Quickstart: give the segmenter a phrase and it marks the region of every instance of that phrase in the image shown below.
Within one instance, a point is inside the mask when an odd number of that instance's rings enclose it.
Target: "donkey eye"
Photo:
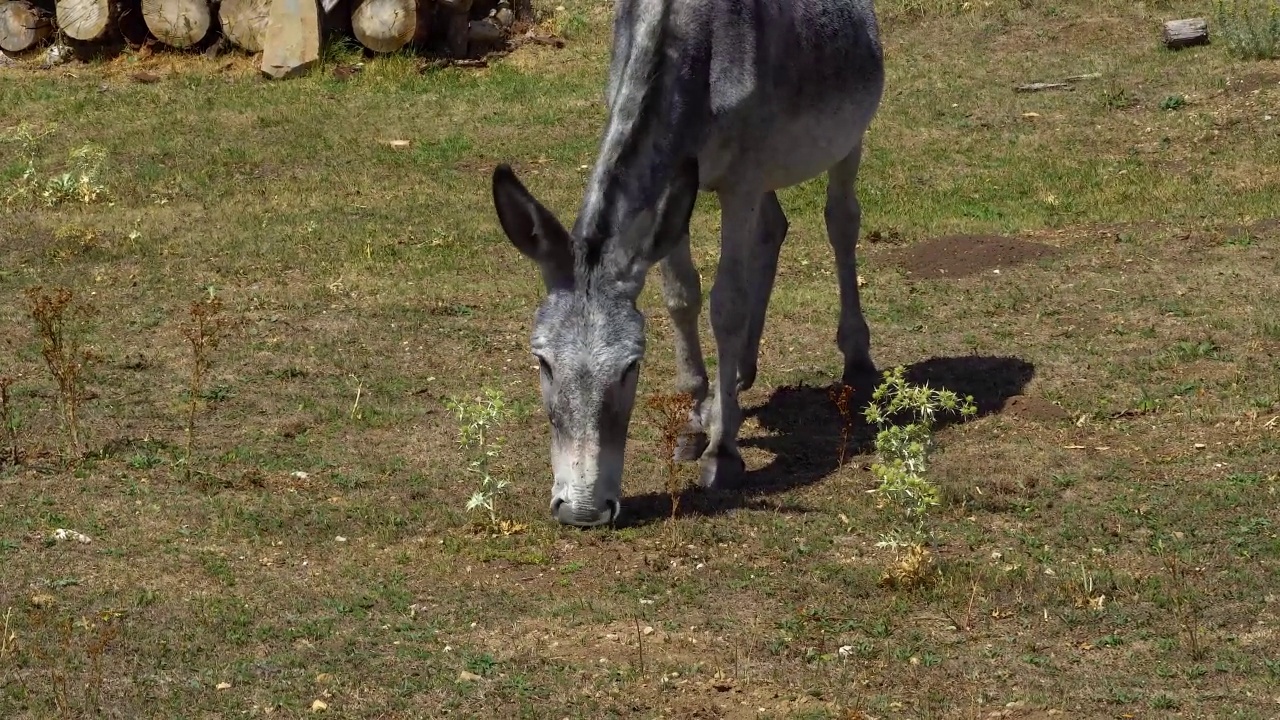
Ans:
[[[637,359],[630,362],[620,377],[624,381],[638,371],[640,360]]]

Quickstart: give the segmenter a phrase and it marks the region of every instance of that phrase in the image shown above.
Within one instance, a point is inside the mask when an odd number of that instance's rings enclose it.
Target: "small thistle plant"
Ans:
[[[515,526],[499,521],[496,505],[498,497],[510,486],[509,480],[495,476],[491,465],[501,452],[505,438],[497,434],[497,428],[510,417],[510,408],[501,391],[485,387],[480,398],[461,401],[452,398],[446,401],[447,407],[454,412],[459,424],[459,445],[472,454],[467,469],[480,477],[480,488],[472,494],[465,508],[470,512],[484,510],[488,515],[490,525],[505,531]]]
[[[884,372],[884,381],[873,392],[871,401],[863,412],[867,421],[880,426],[875,443],[877,457],[870,469],[880,485],[869,492],[879,496],[880,507],[892,506],[900,512],[907,528],[896,530],[883,536],[876,546],[906,552],[906,563],[917,570],[926,564],[923,546],[929,535],[926,529],[926,519],[930,510],[940,504],[939,488],[927,477],[929,455],[934,447],[932,434],[939,412],[957,413],[964,418],[971,418],[977,411],[971,395],[961,399],[955,392],[907,383],[903,367]],[[893,420],[904,415],[909,418],[907,424],[895,424]]]
[[[104,149],[92,143],[82,145],[69,153],[68,162],[69,169],[43,179],[36,167],[37,149],[41,140],[55,132],[54,128],[50,127],[40,130],[25,124],[7,130],[0,135],[0,143],[17,145],[23,162],[23,174],[15,180],[6,200],[9,204],[19,199],[38,197],[46,206],[53,207],[66,202],[95,203],[107,192],[101,180],[107,157]]]

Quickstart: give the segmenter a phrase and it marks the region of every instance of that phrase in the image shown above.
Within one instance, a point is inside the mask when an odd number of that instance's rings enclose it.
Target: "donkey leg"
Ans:
[[[674,460],[678,462],[695,461],[704,451],[708,443],[702,420],[702,410],[708,391],[708,378],[700,343],[698,323],[702,300],[699,274],[691,256],[689,237],[686,232],[670,254],[659,263],[662,294],[675,331],[676,376],[675,387],[677,392],[691,394],[693,404],[688,423],[680,433],[674,453]]]
[[[738,369],[738,391],[742,392],[750,389],[754,384],[757,375],[759,347],[766,318],[767,310],[776,275],[778,259],[789,225],[775,192],[770,192],[765,195],[758,222],[756,245],[752,249],[748,285],[750,292],[750,314],[744,353]]]
[[[758,219],[764,204],[764,193],[740,192],[721,193],[722,218],[720,259],[710,297],[710,317],[717,345],[716,389],[704,423],[708,436],[708,446],[702,456],[699,484],[708,488],[733,487],[741,478],[746,468],[736,443],[742,419],[738,398],[737,370],[743,359],[751,313],[748,301],[750,297],[750,271],[753,259],[758,250],[752,242],[756,237]]]
[[[859,383],[875,382],[876,369],[870,355],[870,332],[861,308],[857,279],[856,247],[860,230],[861,210],[855,187],[861,158],[862,148],[860,143],[852,152],[828,171],[828,185],[825,217],[827,232],[835,257],[841,308],[836,342],[844,357],[843,382],[863,390]]]

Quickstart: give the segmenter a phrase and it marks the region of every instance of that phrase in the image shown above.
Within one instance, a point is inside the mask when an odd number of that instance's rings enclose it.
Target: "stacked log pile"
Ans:
[[[234,48],[253,55],[261,54],[262,72],[272,77],[287,77],[303,72],[318,61],[324,38],[348,34],[371,53],[422,52],[463,60],[505,46],[518,20],[533,20],[530,0],[0,0],[0,50],[19,56],[53,43],[84,47],[119,42],[125,18],[142,18],[148,42],[180,50]]]

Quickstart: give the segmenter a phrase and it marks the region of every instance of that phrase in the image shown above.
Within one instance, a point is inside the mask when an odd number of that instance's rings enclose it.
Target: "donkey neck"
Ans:
[[[699,72],[698,51],[672,18],[679,13],[678,0],[621,0],[616,18],[607,93],[608,117],[573,232],[589,255],[598,257],[610,248],[604,247],[624,236],[638,213],[654,208],[668,186],[679,161],[696,153],[703,128],[705,102],[697,79],[706,72]]]

